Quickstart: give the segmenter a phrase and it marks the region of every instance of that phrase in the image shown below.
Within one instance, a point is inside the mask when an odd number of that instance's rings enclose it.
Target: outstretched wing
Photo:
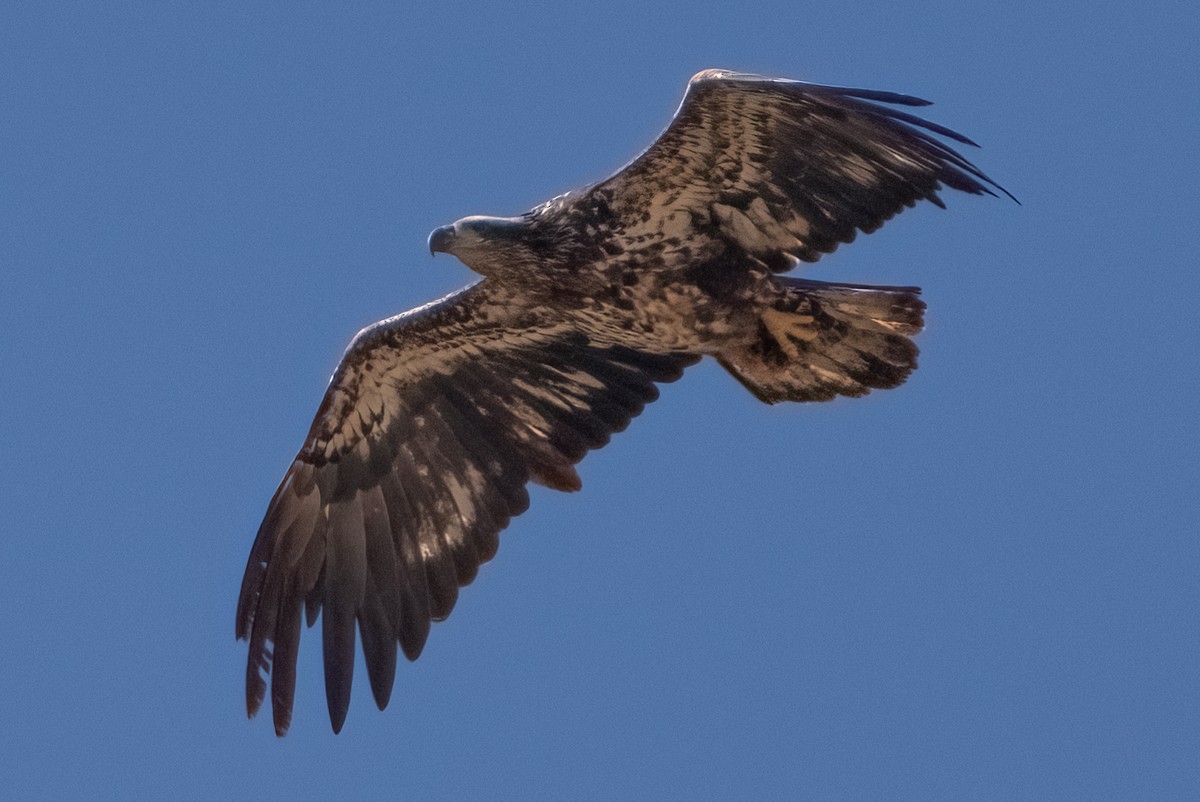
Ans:
[[[355,338],[332,379],[306,441],[271,501],[248,560],[237,611],[237,636],[250,642],[247,672],[247,710],[253,716],[263,702],[269,675],[275,729],[281,736],[290,724],[303,605],[310,627],[321,612],[327,700],[334,731],[340,730],[349,704],[357,626],[374,696],[381,709],[387,704],[393,683],[398,643],[410,660],[419,656],[432,622],[448,616],[459,591],[496,552],[499,530],[529,505],[525,484],[531,479],[561,490],[577,490],[581,483],[572,465],[621,429],[659,394],[653,383],[675,381],[696,356],[648,354],[592,342],[565,323],[484,282],[430,305],[368,327]]]
[[[694,76],[670,126],[653,145],[620,172],[577,196],[566,195],[566,212],[604,210],[613,216],[607,251],[657,255],[685,245],[684,257],[702,253],[706,239],[722,253],[732,245],[779,272],[794,267],[797,260],[812,262],[863,232],[872,232],[905,207],[925,198],[941,206],[937,192],[942,186],[974,194],[995,194],[989,186],[1005,192],[965,158],[934,137],[933,133],[967,145],[975,144],[958,133],[879,103],[909,106],[929,105],[927,101],[894,93],[834,87],[709,69]]]

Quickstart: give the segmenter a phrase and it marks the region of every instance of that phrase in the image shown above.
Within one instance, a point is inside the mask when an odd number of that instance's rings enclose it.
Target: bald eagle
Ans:
[[[935,135],[973,146],[972,141],[893,107],[928,105],[910,96],[707,69],[693,77],[670,125],[649,148],[613,176],[595,185],[559,196],[515,218],[465,217],[430,234],[430,251],[452,254],[485,278],[438,301],[371,325],[354,336],[333,376],[305,441],[272,498],[249,555],[237,610],[236,635],[249,641],[245,699],[250,717],[262,706],[269,677],[275,731],[282,736],[291,722],[301,621],[322,621],[326,695],[333,730],[342,729],[350,698],[357,629],[376,705],[388,705],[399,649],[412,661],[421,653],[433,622],[448,617],[459,591],[497,551],[499,531],[529,506],[528,481],[569,492],[582,487],[574,465],[625,426],[659,395],[655,383],[670,382],[707,354],[763,402],[819,401],[897,386],[914,370],[924,307],[917,287],[877,287],[809,281],[779,275],[831,251],[924,199],[939,205],[942,187],[979,195],[1005,191]]]

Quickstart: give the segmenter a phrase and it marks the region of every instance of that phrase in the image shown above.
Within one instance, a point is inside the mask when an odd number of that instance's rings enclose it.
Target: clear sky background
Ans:
[[[10,798],[126,797],[397,798],[1179,799],[1200,797],[1200,571],[1198,255],[1200,105],[1196,3],[815,2],[654,4],[345,4],[8,3],[0,13],[0,502],[0,784]],[[612,172],[648,144],[668,122],[690,74],[710,66],[919,94],[938,103],[923,113],[982,142],[969,156],[1024,203],[959,196],[909,212],[808,270],[813,279],[923,285],[929,309],[920,369],[902,389],[828,404],[766,408],[710,362],[695,368],[610,445],[581,464],[584,492],[568,496],[541,489],[415,664],[401,664],[390,709],[377,713],[361,672],[345,731],[335,738],[326,719],[317,631],[305,633],[293,730],[277,741],[266,716],[247,722],[243,708],[244,644],[233,641],[235,601],[246,556],[269,497],[303,438],[340,351],[360,326],[435,298],[474,279],[458,262],[426,253],[427,232],[468,213],[512,214]]]

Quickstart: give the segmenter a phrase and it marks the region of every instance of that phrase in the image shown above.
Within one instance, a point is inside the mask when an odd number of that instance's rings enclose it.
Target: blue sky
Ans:
[[[0,12],[0,260],[3,277],[0,497],[5,511],[0,629],[0,782],[17,798],[184,796],[423,798],[790,798],[838,799],[1189,798],[1200,796],[1200,581],[1195,228],[1200,188],[1196,5],[953,2],[613,4],[272,5],[15,3]],[[425,252],[428,231],[469,213],[511,214],[611,172],[648,144],[668,121],[692,72],[716,66],[918,94],[938,103],[924,113],[984,144],[969,156],[1024,203],[951,196],[948,211],[919,207],[809,269],[813,279],[922,285],[929,308],[920,369],[902,389],[829,404],[766,408],[711,363],[699,366],[581,468],[584,492],[568,496],[541,489],[416,663],[401,665],[390,709],[377,713],[361,679],[342,735],[331,735],[325,713],[317,632],[305,633],[293,730],[277,741],[266,716],[246,722],[241,688],[245,645],[233,640],[235,601],[245,558],[268,498],[301,441],[341,350],[358,328],[472,281],[465,267]]]

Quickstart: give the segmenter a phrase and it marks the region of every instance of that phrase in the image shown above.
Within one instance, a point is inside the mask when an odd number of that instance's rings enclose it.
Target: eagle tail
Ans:
[[[873,389],[893,388],[903,383],[917,365],[918,349],[909,337],[921,331],[925,306],[916,287],[881,287],[820,282],[793,278],[777,278],[783,291],[759,316],[757,335],[746,345],[728,349],[718,356],[718,361],[760,400],[769,404],[784,401],[826,401],[838,396],[863,396]]]

